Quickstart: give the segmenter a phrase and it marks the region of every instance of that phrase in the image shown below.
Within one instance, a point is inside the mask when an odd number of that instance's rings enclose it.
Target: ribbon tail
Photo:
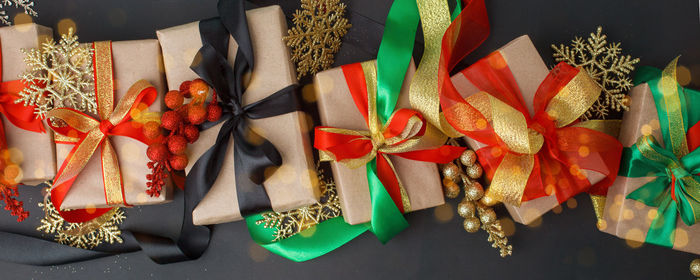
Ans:
[[[657,215],[652,222],[646,237],[645,242],[665,247],[672,248],[675,240],[675,232],[678,215],[676,203],[672,199],[670,196],[665,196],[664,199],[658,209]]]
[[[261,214],[257,214],[246,218],[246,222],[250,233],[254,241],[264,248],[280,256],[296,262],[301,262],[313,259],[324,255],[336,249],[349,242],[363,233],[370,229],[370,223],[354,225],[347,224],[342,217],[338,217],[327,220],[315,226],[286,239],[274,241],[272,238],[274,229],[263,228],[255,223],[263,218]]]
[[[268,195],[263,185],[264,180],[273,174],[274,170],[282,165],[282,158],[278,151],[273,144],[256,133],[250,128],[246,121],[240,119],[235,130],[234,140],[235,177],[236,187],[238,195],[238,201],[241,213],[245,217],[251,215],[270,209],[272,206]]]
[[[399,209],[394,203],[391,197],[380,180],[377,174],[377,163],[375,158],[367,166],[367,176],[370,192],[372,212],[371,223],[371,230],[382,243],[386,243],[396,235],[408,227],[408,223],[403,216]]]

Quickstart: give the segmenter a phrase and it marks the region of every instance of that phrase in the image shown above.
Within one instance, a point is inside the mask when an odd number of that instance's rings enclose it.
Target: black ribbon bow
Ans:
[[[0,260],[31,265],[58,265],[141,250],[155,262],[161,264],[198,259],[208,247],[210,239],[210,227],[193,225],[192,216],[193,209],[211,187],[220,171],[231,135],[236,140],[234,147],[236,182],[241,213],[245,216],[270,208],[269,197],[262,186],[265,170],[270,167],[280,166],[282,161],[279,153],[272,144],[265,140],[258,144],[249,139],[263,139],[249,128],[247,119],[260,119],[279,115],[298,110],[299,105],[295,94],[297,86],[291,85],[257,102],[242,107],[243,75],[253,69],[253,48],[248,29],[244,5],[244,1],[232,0],[220,0],[218,4],[219,18],[199,22],[204,45],[195,61],[201,61],[191,68],[214,88],[220,98],[225,113],[218,123],[206,123],[202,127],[207,129],[223,122],[215,144],[196,162],[187,179],[184,194],[176,191],[174,201],[170,204],[146,207],[137,217],[128,219],[121,233],[125,244],[113,245],[107,244],[93,250],[78,249],[46,240],[34,229],[35,225],[11,223],[17,228],[0,230],[0,247],[3,251]],[[183,210],[184,214],[181,226],[163,228],[164,222],[158,220]],[[230,66],[226,58],[230,34],[239,45],[234,66]],[[32,197],[42,197],[38,192],[39,188],[35,188]],[[35,208],[32,213],[41,213]]]
[[[224,112],[219,122],[202,124],[202,129],[210,129],[222,122],[215,144],[200,157],[189,172],[186,181],[186,189],[197,193],[196,201],[200,201],[216,180],[221,170],[231,138],[233,136],[235,180],[240,211],[244,217],[271,209],[270,199],[263,186],[266,170],[278,167],[282,164],[282,158],[273,144],[256,133],[250,127],[248,119],[261,119],[280,115],[300,110],[296,94],[298,85],[290,85],[261,100],[244,106],[243,97],[245,90],[244,74],[253,72],[254,64],[253,47],[248,28],[243,1],[219,1],[220,17],[199,22],[203,45],[191,67],[202,79],[214,88]],[[233,67],[229,63],[227,57],[230,34],[238,45],[235,61]]]

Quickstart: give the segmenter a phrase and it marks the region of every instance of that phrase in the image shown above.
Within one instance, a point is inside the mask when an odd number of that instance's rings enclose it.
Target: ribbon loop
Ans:
[[[516,81],[504,58],[499,52],[495,52],[461,72],[473,84],[482,91],[467,98],[466,105],[476,110],[477,130],[463,129],[471,126],[467,123],[455,126],[462,132],[487,146],[477,151],[485,168],[492,171],[491,185],[485,194],[492,199],[517,206],[522,202],[554,194],[560,203],[581,192],[590,189],[591,185],[586,176],[586,169],[606,175],[605,184],[611,184],[617,172],[617,164],[622,147],[616,139],[604,133],[582,127],[570,127],[597,99],[601,91],[588,74],[564,63],[558,64],[540,85],[533,99],[534,115],[530,116]],[[466,118],[447,114],[458,121]]]

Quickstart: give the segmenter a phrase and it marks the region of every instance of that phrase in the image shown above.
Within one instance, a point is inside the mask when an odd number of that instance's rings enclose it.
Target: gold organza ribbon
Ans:
[[[544,137],[536,130],[529,126],[525,116],[521,112],[500,100],[485,92],[480,92],[467,98],[467,102],[481,113],[507,147],[508,151],[500,151],[506,153],[495,172],[490,187],[485,194],[492,199],[518,206],[520,205],[526,185],[535,165],[535,156],[541,149],[545,141]],[[570,124],[579,118],[597,99],[601,90],[585,71],[579,71],[577,75],[556,94],[545,108],[545,112],[554,122],[557,128],[561,128]]]

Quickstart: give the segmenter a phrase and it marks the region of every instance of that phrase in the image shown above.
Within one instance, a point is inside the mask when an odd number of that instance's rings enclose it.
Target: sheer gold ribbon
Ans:
[[[444,116],[440,111],[440,107],[438,87],[438,69],[440,61],[442,38],[451,22],[450,13],[449,8],[445,0],[418,0],[417,3],[420,15],[425,45],[421,61],[411,82],[409,94],[411,106],[422,113],[427,120],[431,124],[448,136],[453,137],[458,137],[462,135],[448,123]]]
[[[519,206],[521,202],[526,185],[535,165],[535,156],[543,146],[545,139],[539,132],[529,127],[525,116],[516,109],[485,92],[480,92],[467,98],[467,102],[483,114],[487,122],[491,124],[495,132],[505,144],[508,150],[495,172],[490,186],[486,193],[489,198],[506,203]],[[579,71],[577,75],[554,96],[544,110],[554,122],[557,128],[566,126],[578,119],[597,99],[601,90],[585,71]]]

